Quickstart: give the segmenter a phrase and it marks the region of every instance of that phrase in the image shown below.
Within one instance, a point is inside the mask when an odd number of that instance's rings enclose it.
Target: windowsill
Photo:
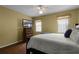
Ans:
[[[38,33],[43,33],[41,32],[35,32]]]

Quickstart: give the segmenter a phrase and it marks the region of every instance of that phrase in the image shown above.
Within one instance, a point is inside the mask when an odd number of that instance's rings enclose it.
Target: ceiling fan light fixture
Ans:
[[[43,11],[41,10],[40,9],[39,14],[43,14]]]
[[[39,14],[43,14],[46,10],[46,9],[43,5],[39,5],[36,7],[39,13]]]
[[[38,6],[37,5],[37,9],[40,10],[42,8]]]

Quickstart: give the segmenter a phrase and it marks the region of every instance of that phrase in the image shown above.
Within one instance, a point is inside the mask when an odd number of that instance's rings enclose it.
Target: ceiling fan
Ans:
[[[36,8],[39,14],[41,14],[46,13],[47,9],[47,6],[43,5],[37,5]]]

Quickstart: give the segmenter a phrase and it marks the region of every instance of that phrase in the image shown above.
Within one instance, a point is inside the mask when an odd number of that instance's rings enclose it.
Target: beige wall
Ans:
[[[77,20],[78,18],[77,22],[79,23],[79,9],[77,12]]]
[[[11,43],[15,43],[14,42],[22,40],[22,23],[21,25],[22,21],[22,18],[29,19],[31,19],[31,17],[27,16],[22,14],[9,9],[5,8],[1,6],[0,7],[0,47]]]
[[[57,32],[58,26],[57,25],[57,21],[56,21],[58,16],[70,15],[69,25],[69,29],[70,28],[74,27],[74,24],[78,22],[79,22],[79,16],[78,18],[79,14],[79,9],[75,9],[73,10],[65,11],[57,13],[51,14],[44,16],[36,17],[32,18],[34,19],[33,22],[36,20],[40,19],[42,22],[42,32]],[[33,30],[34,34],[36,34],[35,30],[35,26],[34,25],[36,24],[33,24]]]

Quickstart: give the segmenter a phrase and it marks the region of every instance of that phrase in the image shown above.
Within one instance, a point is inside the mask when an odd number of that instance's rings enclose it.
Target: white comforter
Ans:
[[[28,50],[29,48],[33,48],[41,51],[47,53],[79,53],[79,45],[71,40],[72,39],[66,38],[65,38],[63,34],[57,34],[54,33],[50,34],[42,34],[33,36],[30,40],[27,46]]]

